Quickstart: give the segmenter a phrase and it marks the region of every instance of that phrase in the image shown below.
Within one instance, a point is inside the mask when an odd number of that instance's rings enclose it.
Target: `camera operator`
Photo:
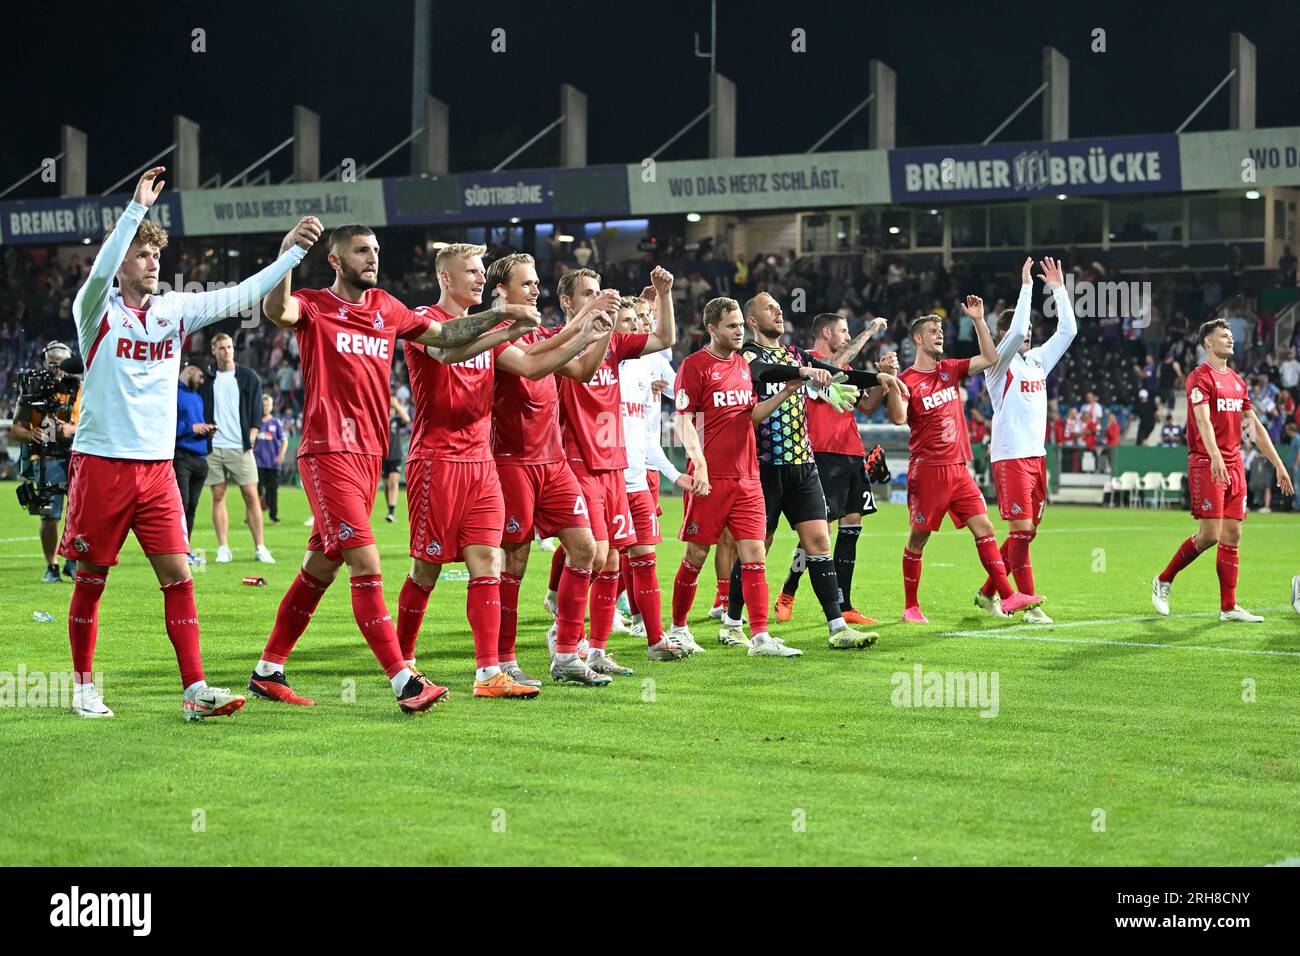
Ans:
[[[40,535],[46,566],[43,578],[44,583],[57,583],[61,580],[55,554],[59,539],[58,525],[63,513],[67,484],[67,469],[73,438],[76,433],[80,402],[80,382],[76,375],[60,367],[73,356],[71,350],[64,342],[52,341],[42,350],[42,366],[55,383],[35,393],[25,388],[20,396],[10,433],[22,442],[20,475],[27,481],[35,483],[34,490],[27,486],[20,490],[20,498],[31,512],[41,516]],[[72,578],[72,561],[66,561],[63,572]]]
[[[207,458],[209,453],[208,440],[217,430],[217,426],[205,420],[204,399],[200,392],[204,382],[203,369],[193,361],[188,361],[180,371],[177,395],[177,433],[173,463],[186,520],[187,536],[192,537],[196,509],[209,469]],[[192,550],[187,557],[191,565],[198,563]]]

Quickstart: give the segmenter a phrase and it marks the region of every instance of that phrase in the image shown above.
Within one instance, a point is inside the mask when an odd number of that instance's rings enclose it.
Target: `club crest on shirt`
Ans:
[[[340,541],[349,540],[355,535],[355,531],[347,522],[341,521],[339,523],[339,528],[338,537]]]
[[[945,372],[940,372],[940,379],[945,382],[949,380],[949,375]]]
[[[506,528],[507,533],[514,534],[521,532],[521,525],[515,516],[511,515],[507,523]]]
[[[384,321],[380,312],[377,312],[373,323],[375,329],[380,330],[384,329]]]
[[[166,328],[170,326],[170,322],[165,318],[160,317],[156,321],[156,325],[160,328]]]
[[[337,311],[339,318],[346,318],[348,315],[348,310],[344,307],[339,307]]]
[[[442,553],[442,546],[438,541],[434,540],[425,547],[425,553],[430,556],[440,556]]]

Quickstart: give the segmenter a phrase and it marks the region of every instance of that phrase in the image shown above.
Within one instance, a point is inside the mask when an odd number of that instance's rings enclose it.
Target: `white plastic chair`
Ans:
[[[1181,501],[1182,497],[1185,474],[1181,472],[1173,472],[1165,477],[1164,492],[1168,496],[1168,500],[1172,501],[1176,507]]]
[[[1137,472],[1133,471],[1129,471],[1121,474],[1118,479],[1116,486],[1116,490],[1120,493],[1121,501],[1124,501],[1124,495],[1128,494],[1127,503],[1131,508],[1133,505],[1133,493],[1139,490],[1140,484],[1140,478]]]
[[[1164,486],[1164,474],[1157,471],[1151,471],[1143,475],[1141,481],[1141,501],[1144,506],[1149,502],[1153,508],[1159,506]]]

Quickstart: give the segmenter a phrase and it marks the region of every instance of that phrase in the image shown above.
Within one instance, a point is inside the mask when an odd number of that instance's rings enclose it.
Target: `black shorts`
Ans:
[[[792,528],[805,521],[827,519],[826,503],[816,464],[790,465],[769,465],[760,463],[760,478],[765,500],[766,522],[766,532],[771,535],[778,527],[780,516],[784,514]]]
[[[836,453],[818,452],[815,456],[828,511],[828,520],[835,521],[849,514],[870,514],[876,511],[873,492],[866,473],[864,456],[853,456]]]
[[[397,459],[383,459],[381,476],[386,477],[391,474],[400,472],[402,463],[401,458]]]

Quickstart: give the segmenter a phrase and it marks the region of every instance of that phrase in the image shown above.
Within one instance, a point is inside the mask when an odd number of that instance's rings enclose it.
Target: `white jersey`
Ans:
[[[79,422],[72,446],[74,451],[109,458],[158,461],[175,457],[178,378],[185,339],[191,332],[252,306],[276,285],[305,256],[305,250],[296,245],[272,265],[233,288],[201,293],[174,292],[150,296],[141,310],[126,306],[112,282],[132,243],[147,207],[132,201],[99,251],[86,282],[75,296],[73,308],[85,370]]]
[[[1024,284],[1021,290],[1011,327],[998,344],[998,362],[985,372],[985,382],[994,410],[990,448],[991,461],[1044,457],[1047,420],[1047,404],[1046,379],[1078,332],[1068,293],[1062,286],[1052,291],[1058,317],[1057,330],[1047,342],[1020,355],[1019,348],[1029,332],[1031,284]]]
[[[633,358],[619,362],[620,410],[622,415],[627,465],[623,473],[627,491],[632,492],[649,490],[646,475],[646,457],[647,431],[645,423],[645,399],[650,390],[651,375],[649,367],[642,358]]]
[[[645,438],[646,468],[667,477],[670,483],[676,483],[681,473],[667,457],[662,448],[662,419],[661,398],[649,388],[644,401],[645,417]],[[666,350],[642,358],[650,368],[649,382],[660,380],[669,382],[664,391],[671,399],[676,372],[668,358],[670,351]]]

